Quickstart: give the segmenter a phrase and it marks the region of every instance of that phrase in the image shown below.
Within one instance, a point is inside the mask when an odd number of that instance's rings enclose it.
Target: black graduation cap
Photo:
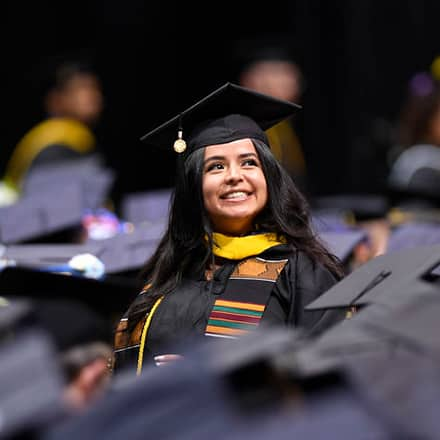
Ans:
[[[298,105],[287,101],[283,101],[228,82],[215,90],[168,121],[144,135],[141,140],[153,146],[164,148],[170,148],[176,140],[180,141],[174,144],[175,152],[181,152],[186,151],[188,155],[195,150],[204,146],[225,143],[244,138],[254,138],[267,142],[264,131],[281,121],[291,116],[302,107]],[[181,141],[187,142],[184,146]]]
[[[137,280],[108,276],[98,280],[81,276],[50,272],[23,266],[7,267],[0,272],[0,295],[7,300],[12,301],[19,299],[30,300],[34,305],[42,322],[48,323],[59,346],[63,348],[73,344],[71,339],[76,338],[78,343],[82,343],[85,339],[90,340],[90,329],[95,330],[92,324],[95,316],[104,324],[98,335],[110,338],[107,342],[112,343],[112,333],[117,320],[121,317],[140,291],[141,286]]]
[[[75,182],[71,182],[61,187],[56,185],[40,193],[27,197],[22,197],[14,204],[0,208],[0,243],[7,244],[41,240],[66,232],[60,240],[68,241],[68,237],[74,240],[70,234],[81,229],[81,225],[83,213],[83,194],[81,189]]]
[[[440,244],[430,246],[422,246],[382,255],[373,258],[352,272],[324,293],[314,301],[306,306],[305,310],[313,310],[335,308],[349,308],[355,306],[363,306],[374,303],[396,302],[402,296],[406,294],[415,294],[414,288],[425,289],[426,281],[433,277],[433,271],[440,263]]]
[[[368,235],[366,231],[359,229],[345,229],[347,230],[333,231],[325,231],[318,233],[321,240],[333,254],[337,256],[342,262],[346,262],[350,257],[355,247],[360,243],[368,239]]]

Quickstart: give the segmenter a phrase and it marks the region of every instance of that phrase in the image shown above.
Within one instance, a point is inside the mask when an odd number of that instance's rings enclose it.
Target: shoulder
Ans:
[[[320,262],[312,258],[303,251],[296,251],[295,255],[289,258],[290,276],[295,278],[296,286],[305,290],[313,289],[317,287],[320,290],[326,290],[338,281],[337,277],[326,267]]]

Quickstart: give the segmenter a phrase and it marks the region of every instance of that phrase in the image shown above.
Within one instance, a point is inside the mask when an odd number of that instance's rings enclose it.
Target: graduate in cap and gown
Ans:
[[[342,319],[343,314],[336,311],[305,312],[304,307],[334,285],[341,277],[343,272],[339,261],[317,238],[312,229],[307,202],[291,178],[272,154],[265,130],[294,114],[300,107],[293,103],[273,98],[230,83],[226,83],[172,119],[142,137],[144,142],[157,148],[172,148],[173,142],[177,156],[177,175],[167,228],[155,252],[146,263],[142,271],[145,287],[121,319],[115,335],[115,368],[136,364],[138,375],[142,370],[142,365],[149,361],[161,365],[178,359],[184,353],[176,353],[176,348],[191,338],[209,337],[213,341],[219,338],[237,338],[257,328],[267,326],[285,326],[302,328],[309,334],[320,333]]]

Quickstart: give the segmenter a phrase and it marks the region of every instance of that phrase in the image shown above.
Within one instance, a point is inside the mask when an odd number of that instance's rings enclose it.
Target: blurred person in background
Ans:
[[[94,130],[103,110],[104,100],[100,79],[91,64],[82,60],[66,60],[59,63],[50,73],[48,82],[43,99],[44,109],[47,116],[44,120],[34,126],[21,138],[13,150],[6,167],[2,182],[2,189],[0,193],[0,204],[7,204],[17,200],[27,175],[38,166],[69,160],[90,155],[97,152],[97,142]]]
[[[237,67],[235,75],[238,84],[249,89],[283,100],[300,104],[302,100],[305,85],[302,70],[294,55],[292,50],[289,46],[288,37],[271,36],[260,38],[252,38],[238,42],[235,49],[237,58]],[[281,122],[267,131],[274,155],[288,172],[302,191],[307,191],[306,171],[306,161],[301,143],[296,120],[288,119]]]
[[[438,233],[440,222],[440,67],[440,58],[436,57],[432,63],[429,71],[418,72],[412,76],[408,84],[407,94],[396,124],[395,145],[390,158],[390,171],[388,177],[388,189],[392,208],[389,213],[390,235],[387,250],[393,251],[407,247],[419,246],[438,242]]]
[[[396,125],[396,137],[395,146],[390,157],[390,171],[388,181],[389,187],[394,197],[394,203],[423,207],[438,208],[440,199],[440,84],[438,80],[440,67],[440,58],[436,58],[433,63],[429,72],[419,72],[414,75],[409,82],[407,94]]]

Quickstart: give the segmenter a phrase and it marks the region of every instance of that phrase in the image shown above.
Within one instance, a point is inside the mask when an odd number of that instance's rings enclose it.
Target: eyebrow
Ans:
[[[217,155],[209,157],[204,161],[204,165],[212,161],[220,160],[224,160],[225,158],[225,156]],[[243,153],[238,156],[239,159],[245,159],[243,158],[253,157],[258,158],[257,154],[252,152],[248,152],[250,153]]]

